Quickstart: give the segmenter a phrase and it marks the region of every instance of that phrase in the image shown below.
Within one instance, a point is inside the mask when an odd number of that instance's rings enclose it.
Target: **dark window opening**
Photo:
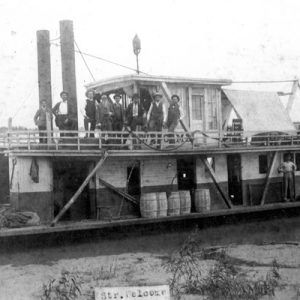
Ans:
[[[300,170],[300,153],[295,153],[295,159],[296,169],[297,171]]]
[[[259,174],[263,174],[267,173],[268,169],[268,156],[266,155],[259,155]]]

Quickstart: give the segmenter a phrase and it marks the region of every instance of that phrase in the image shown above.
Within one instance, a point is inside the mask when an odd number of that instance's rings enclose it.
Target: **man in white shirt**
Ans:
[[[295,200],[295,186],[294,173],[296,169],[296,165],[292,162],[290,153],[288,154],[285,161],[279,166],[278,171],[279,173],[283,173],[284,193],[284,201],[288,202],[290,197],[291,202]]]
[[[68,98],[68,94],[66,91],[62,91],[60,94],[62,101],[58,102],[53,108],[52,111],[55,116],[55,122],[57,127],[61,130],[72,130],[73,128],[73,122],[68,113],[68,101],[67,103]],[[61,133],[61,136],[65,136],[68,134]]]

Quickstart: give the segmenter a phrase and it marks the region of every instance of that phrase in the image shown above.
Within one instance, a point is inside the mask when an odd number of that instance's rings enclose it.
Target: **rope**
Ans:
[[[32,95],[34,90],[34,85],[31,90],[29,95],[27,96],[29,97],[24,98],[24,99],[15,113],[12,117],[12,119],[14,119],[21,109],[25,107],[22,106],[29,100]]]
[[[81,51],[80,50],[78,45],[74,39],[74,42],[83,60],[85,65],[91,76],[93,80],[94,82],[95,80],[95,79],[85,59]]]
[[[176,150],[184,145],[187,141],[182,142],[180,145],[178,145],[175,147],[167,149],[159,149],[152,146],[146,143],[141,139],[132,131],[128,128],[128,126],[125,127],[125,128],[127,132],[133,135],[136,139],[149,148],[156,151],[161,152],[169,152],[175,150]]]
[[[81,54],[87,56],[103,61],[120,67],[128,69],[135,72],[138,71],[135,69],[122,64],[109,60],[95,55],[84,52],[81,52]],[[139,74],[140,73],[147,75],[151,75],[147,73],[139,70]],[[60,47],[60,44],[52,43],[51,44],[55,46]],[[78,50],[74,50],[75,52],[80,53]]]

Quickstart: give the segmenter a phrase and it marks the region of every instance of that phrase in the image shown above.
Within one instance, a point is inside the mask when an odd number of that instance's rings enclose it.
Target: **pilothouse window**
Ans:
[[[195,120],[203,120],[203,108],[204,96],[202,95],[192,95],[192,119]]]

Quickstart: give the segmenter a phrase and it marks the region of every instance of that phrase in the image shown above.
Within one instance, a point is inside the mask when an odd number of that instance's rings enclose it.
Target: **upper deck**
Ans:
[[[250,132],[238,131],[223,131],[219,134],[217,133],[209,135],[200,131],[184,132],[180,131],[172,133],[168,132],[138,132],[122,131],[118,132],[114,131],[95,131],[95,137],[84,138],[88,132],[84,131],[54,131],[50,132],[28,131],[11,131],[1,138],[2,147],[6,152],[19,156],[76,156],[80,157],[89,156],[93,156],[97,157],[105,151],[109,151],[110,156],[124,157],[141,156],[158,156],[169,155],[176,156],[201,154],[206,155],[220,153],[266,152],[271,151],[295,151],[300,150],[300,132],[282,133],[275,132],[271,133],[256,133],[253,136]],[[45,139],[44,143],[40,143],[40,133],[48,135]]]

